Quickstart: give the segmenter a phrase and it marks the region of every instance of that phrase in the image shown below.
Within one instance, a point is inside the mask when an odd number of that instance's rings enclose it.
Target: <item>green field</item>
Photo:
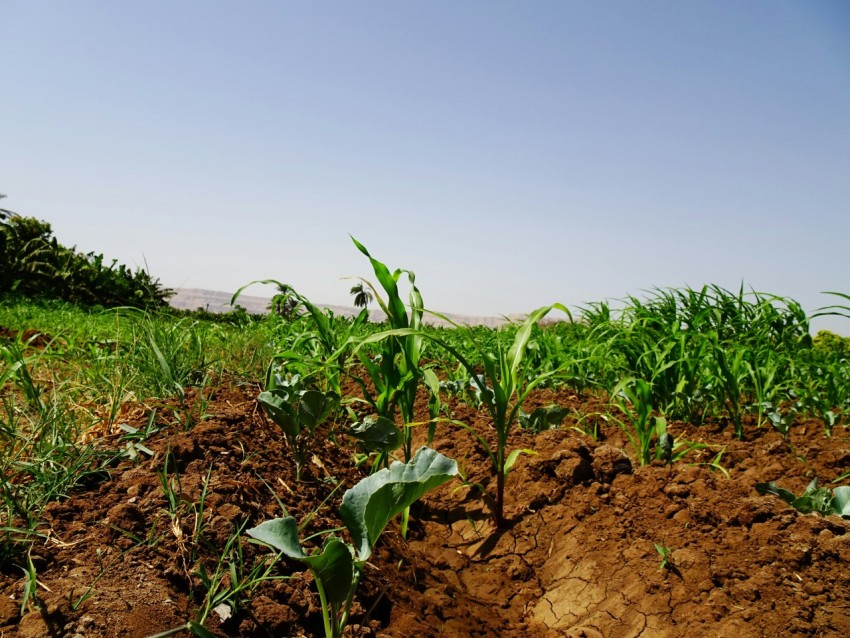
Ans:
[[[532,311],[524,322],[498,328],[428,326],[427,302],[408,271],[392,271],[358,244],[374,270],[364,284],[389,321],[370,324],[366,308],[354,319],[336,316],[285,285],[269,315],[180,313],[161,308],[103,308],[9,296],[0,303],[0,434],[1,554],[18,588],[21,616],[44,608],[34,550],[55,532],[44,519],[49,504],[89,493],[133,466],[156,463],[164,511],[192,518],[191,551],[184,588],[191,608],[180,628],[207,637],[214,607],[225,603],[233,614],[250,607],[252,592],[282,576],[278,562],[254,547],[251,561],[232,559],[250,537],[271,545],[312,571],[321,601],[324,634],[336,638],[354,615],[351,609],[364,568],[385,526],[400,512],[402,539],[415,522],[410,503],[455,475],[488,515],[493,533],[511,526],[511,474],[536,454],[533,437],[551,430],[567,430],[597,444],[614,430],[633,467],[701,466],[717,476],[730,475],[723,456],[727,447],[699,434],[722,430],[729,440],[749,441],[775,431],[793,456],[795,427],[826,440],[844,434],[850,402],[850,341],[830,333],[810,335],[809,318],[794,300],[718,288],[658,290],[644,298],[630,297],[619,311],[603,301],[572,312],[559,304]],[[169,474],[169,443],[164,455],[151,449],[165,437],[194,432],[217,414],[210,406],[223,388],[240,388],[255,400],[246,410],[260,415],[277,431],[280,451],[292,461],[294,474],[284,484],[291,495],[312,481],[316,456],[334,447],[362,480],[336,483],[320,494],[310,493],[312,512],[304,521],[287,516],[280,487],[269,487],[284,516],[265,523],[254,516],[237,517],[225,537],[204,536],[205,490],[186,502]],[[850,515],[844,488],[826,489],[812,486],[802,501],[772,485],[759,488],[787,499],[802,511]],[[416,449],[446,436],[468,440],[479,452],[478,481],[470,475],[470,459],[425,458]],[[322,552],[302,554],[298,528],[323,511],[339,507],[343,524],[302,535],[308,547],[325,538]],[[97,591],[98,575],[70,607],[76,613]],[[140,548],[167,541],[127,533]],[[816,477],[807,471],[787,478],[794,484]],[[666,545],[658,538],[662,572],[668,559]],[[220,556],[208,569],[209,551]]]

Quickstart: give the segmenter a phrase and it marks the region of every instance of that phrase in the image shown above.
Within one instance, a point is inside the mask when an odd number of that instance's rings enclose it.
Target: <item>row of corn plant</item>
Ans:
[[[757,293],[732,293],[715,286],[696,290],[660,291],[645,301],[631,296],[622,310],[614,312],[606,302],[587,307],[580,318],[585,330],[574,330],[575,338],[565,343],[566,373],[560,378],[577,389],[595,387],[610,395],[625,378],[641,379],[648,384],[655,409],[666,417],[696,423],[724,417],[732,424],[736,436],[744,437],[744,418],[751,413],[761,426],[795,397],[802,397],[803,414],[823,419],[827,435],[843,418],[847,407],[840,393],[846,388],[847,360],[828,355],[813,345],[806,316],[797,302],[776,296]]]

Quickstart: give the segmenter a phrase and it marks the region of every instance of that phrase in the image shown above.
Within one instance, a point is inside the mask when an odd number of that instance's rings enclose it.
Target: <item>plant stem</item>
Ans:
[[[326,596],[323,585],[318,575],[315,571],[311,570],[313,574],[314,578],[320,598],[324,626],[326,638],[338,638],[337,629],[337,620],[335,616],[335,611],[329,603]]]
[[[401,517],[401,524],[400,529],[402,538],[405,540],[407,539],[407,534],[410,515],[410,507],[406,507],[402,512]]]
[[[163,632],[148,636],[147,638],[166,638],[173,635],[180,633],[184,631],[191,631],[191,623],[187,623],[181,626],[170,629]]]

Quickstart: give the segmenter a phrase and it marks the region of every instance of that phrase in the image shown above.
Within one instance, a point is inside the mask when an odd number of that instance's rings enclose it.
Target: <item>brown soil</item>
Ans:
[[[491,482],[484,453],[467,431],[442,425],[432,446],[461,463],[467,481],[447,484],[415,506],[407,542],[393,522],[382,537],[359,590],[349,634],[356,636],[656,637],[850,636],[850,521],[800,514],[775,497],[758,495],[754,483],[772,480],[799,492],[813,475],[826,482],[850,467],[847,431],[841,428],[828,440],[817,423],[798,425],[787,443],[772,430],[749,428],[749,440],[735,441],[728,429],[672,425],[673,434],[726,447],[722,462],[730,477],[707,466],[719,447],[672,466],[631,467],[620,430],[601,422],[599,442],[571,428],[570,419],[561,429],[534,436],[517,431],[510,445],[536,451],[520,458],[508,480],[506,527],[495,531],[477,483],[489,490]],[[42,528],[48,538],[35,544],[31,556],[38,575],[40,607],[20,616],[21,570],[10,564],[0,574],[0,635],[7,637],[143,637],[184,624],[202,607],[205,592],[198,575],[201,564],[211,574],[234,529],[282,514],[276,498],[301,522],[318,508],[301,537],[341,525],[335,513],[342,492],[363,475],[353,462],[354,448],[344,435],[320,438],[298,484],[287,445],[256,407],[257,386],[233,378],[218,383],[204,419],[186,432],[163,410],[156,419],[163,429],[146,443],[155,456],[123,461],[103,484],[47,507]],[[283,562],[273,572],[293,578],[263,582],[229,620],[211,613],[205,625],[218,636],[322,636],[318,599],[310,577],[295,563]],[[597,398],[543,390],[533,396],[530,406],[557,402],[585,413],[600,411]],[[485,438],[491,435],[486,418],[462,403],[452,403],[453,417],[469,424]],[[160,481],[164,466],[173,484],[179,474],[181,500],[171,508]],[[245,541],[242,558],[248,568],[268,552]],[[670,548],[670,564],[662,570],[654,542]],[[143,427],[147,417],[140,411],[129,424]],[[197,505],[206,486],[205,509],[201,518]],[[201,543],[193,538],[201,519]],[[110,443],[125,446],[114,433]]]

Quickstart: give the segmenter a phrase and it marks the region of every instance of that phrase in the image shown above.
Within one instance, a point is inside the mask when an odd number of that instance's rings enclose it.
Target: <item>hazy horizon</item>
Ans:
[[[167,286],[232,291],[254,279],[280,278],[319,303],[350,305],[351,276],[373,277],[368,261],[351,244],[350,232],[386,265],[414,270],[427,307],[477,317],[522,313],[557,300],[573,307],[659,288],[716,284],[732,290],[744,287],[794,298],[809,311],[840,301],[821,291],[850,292],[846,261],[850,211],[850,4],[844,2],[662,2],[412,3],[166,2],[130,3],[45,1],[1,5],[0,80],[9,90],[0,105],[0,185],[4,208],[50,221],[60,242],[147,268]],[[850,319],[832,318],[814,323],[848,335]]]

